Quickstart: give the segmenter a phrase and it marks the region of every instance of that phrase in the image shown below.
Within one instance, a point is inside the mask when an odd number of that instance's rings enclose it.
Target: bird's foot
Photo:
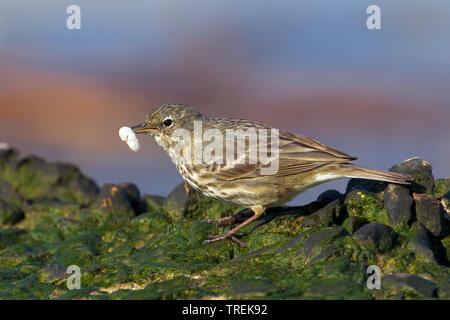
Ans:
[[[214,242],[226,239],[230,239],[231,240],[242,246],[249,248],[251,251],[251,248],[236,237],[234,236],[237,231],[238,231],[255,220],[259,218],[264,211],[264,208],[261,206],[254,206],[250,211],[254,213],[251,217],[248,218],[237,226],[229,230],[225,233],[218,235],[208,235],[208,239],[204,242],[209,243]],[[244,211],[244,210],[240,212],[240,213]]]
[[[230,232],[226,232],[226,233],[218,235],[207,235],[208,239],[203,242],[208,243],[210,243],[222,240],[228,239],[238,244],[239,246],[248,248],[251,252],[252,251],[251,247],[239,239],[231,233]]]
[[[232,225],[246,221],[249,218],[253,215],[253,211],[251,209],[247,208],[242,210],[241,210],[237,213],[233,215],[225,217],[219,218],[204,219],[203,222],[210,223],[219,223],[220,226]]]

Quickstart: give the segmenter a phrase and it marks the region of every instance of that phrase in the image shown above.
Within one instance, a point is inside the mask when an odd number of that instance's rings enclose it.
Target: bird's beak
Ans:
[[[154,133],[157,129],[156,127],[152,127],[146,124],[146,123],[143,123],[136,125],[130,128],[137,134],[142,133]]]

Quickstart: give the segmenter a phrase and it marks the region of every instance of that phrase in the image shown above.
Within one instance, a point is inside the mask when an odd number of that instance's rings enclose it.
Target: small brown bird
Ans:
[[[409,184],[409,177],[401,174],[370,169],[348,163],[357,159],[314,140],[300,135],[278,130],[266,125],[246,120],[219,118],[208,118],[188,106],[180,104],[166,104],[158,107],[146,117],[145,122],[131,128],[136,133],[146,133],[152,135],[158,144],[166,150],[179,172],[187,183],[208,197],[233,203],[241,206],[250,207],[254,215],[222,235],[209,236],[207,242],[211,242],[229,238],[239,243],[240,241],[233,234],[262,215],[266,208],[284,204],[302,191],[327,181],[342,178],[363,178],[402,184]],[[243,137],[245,148],[239,149],[235,141]],[[256,161],[251,157],[255,155],[262,155]],[[264,145],[266,153],[264,158],[261,150]],[[255,131],[259,140],[254,139]],[[269,168],[275,169],[270,172]]]

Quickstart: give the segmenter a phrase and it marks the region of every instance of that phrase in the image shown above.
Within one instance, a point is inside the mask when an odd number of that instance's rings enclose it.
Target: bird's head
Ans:
[[[169,141],[177,129],[185,129],[191,132],[194,127],[194,121],[205,121],[207,118],[192,108],[182,104],[165,104],[158,107],[146,116],[145,122],[132,127],[133,131],[137,134],[142,133],[146,133],[154,136],[157,140],[161,139]]]

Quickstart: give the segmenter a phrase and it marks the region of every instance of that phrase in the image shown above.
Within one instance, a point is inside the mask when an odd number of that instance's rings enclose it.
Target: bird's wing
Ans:
[[[311,170],[324,165],[332,163],[341,163],[356,160],[357,158],[348,155],[325,145],[315,140],[299,135],[287,132],[280,132],[280,143],[279,166],[279,170],[275,175],[281,176],[293,174]]]
[[[279,132],[278,170],[272,175],[277,176],[283,176],[296,174],[314,169],[330,163],[342,163],[358,159],[329,147],[315,140],[299,135],[286,132]],[[222,180],[250,179],[262,176],[262,168],[271,165],[267,162],[259,161],[253,164],[248,162],[249,156],[249,151],[253,147],[246,144],[246,150],[244,154],[238,155],[235,154],[236,161],[227,161],[221,166],[220,170],[215,171],[214,175],[217,179]],[[239,163],[238,160],[244,156],[246,157],[245,163]],[[272,140],[267,146],[267,151],[270,151],[272,146]]]

